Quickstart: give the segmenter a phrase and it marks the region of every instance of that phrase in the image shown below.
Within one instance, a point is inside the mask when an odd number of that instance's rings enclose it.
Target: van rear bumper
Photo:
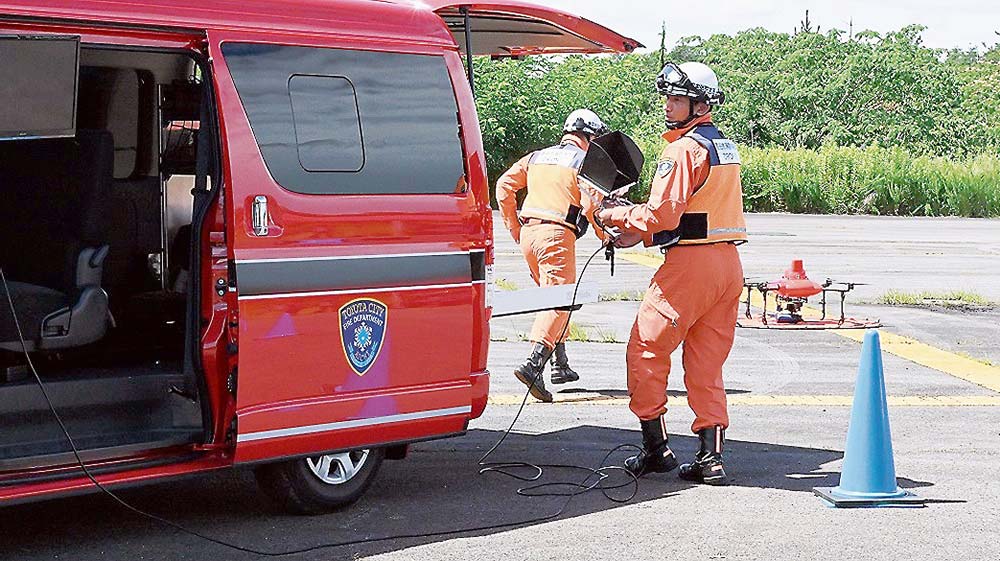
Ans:
[[[470,415],[470,419],[474,419],[480,417],[483,413],[487,404],[489,391],[489,380],[490,374],[488,370],[472,373],[470,377],[471,386],[470,390],[471,404],[472,410]]]

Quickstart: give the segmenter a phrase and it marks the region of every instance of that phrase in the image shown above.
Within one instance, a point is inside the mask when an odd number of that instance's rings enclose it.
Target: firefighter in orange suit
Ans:
[[[606,133],[608,129],[594,112],[582,108],[569,114],[563,129],[564,134],[559,144],[524,156],[498,179],[496,195],[504,225],[521,248],[533,279],[541,287],[575,283],[576,277],[575,240],[585,233],[601,200],[597,190],[577,177],[592,138]],[[527,360],[513,371],[515,376],[528,387],[534,397],[545,402],[552,402],[552,395],[546,388],[542,375],[547,361],[551,356],[552,366],[551,382],[557,384],[576,381],[580,376],[570,368],[564,345],[567,329],[568,311],[540,311],[536,316],[529,338],[535,344]],[[527,194],[518,214],[516,192],[527,187]],[[604,240],[604,234],[595,227],[595,232]]]
[[[738,306],[743,286],[742,266],[736,246],[747,239],[743,210],[739,155],[733,142],[725,138],[711,122],[711,108],[725,101],[715,73],[703,63],[666,64],[655,83],[664,100],[667,130],[663,137],[669,142],[659,158],[647,203],[600,210],[599,221],[621,229],[623,238],[642,239],[646,246],[660,246],[666,254],[664,264],[654,273],[632,329],[626,355],[630,409],[639,417],[643,436],[643,452],[626,460],[626,467],[638,476],[651,472],[668,472],[679,465],[668,445],[665,424],[667,378],[671,367],[670,354],[683,342],[683,368],[688,401],[696,417],[692,429],[700,438],[700,449],[692,463],[681,466],[680,478],[719,486],[727,482],[722,462],[724,432],[729,423],[722,371],[734,340]]]

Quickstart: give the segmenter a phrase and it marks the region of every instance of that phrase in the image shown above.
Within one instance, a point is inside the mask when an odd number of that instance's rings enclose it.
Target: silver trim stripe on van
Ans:
[[[279,297],[283,295],[330,294],[377,289],[422,288],[469,285],[485,279],[485,250],[474,251],[344,256],[236,260],[236,274],[240,297]]]
[[[298,292],[282,294],[269,294],[245,296],[240,296],[239,300],[243,301],[273,299],[302,298],[324,296],[332,296],[354,294],[374,294],[378,293],[444,289],[470,287],[479,284],[486,284],[485,280],[471,282],[440,285],[401,286],[378,288],[365,288],[345,290],[320,291],[312,292]]]
[[[255,432],[238,435],[237,439],[238,443],[285,437],[305,435],[315,433],[365,427],[385,424],[442,417],[471,414],[472,406],[457,407],[392,415],[345,421]]]

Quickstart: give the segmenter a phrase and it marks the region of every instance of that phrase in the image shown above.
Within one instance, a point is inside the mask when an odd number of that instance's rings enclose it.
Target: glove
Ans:
[[[625,248],[632,247],[643,241],[642,235],[638,232],[632,231],[623,231],[612,239],[616,248]]]

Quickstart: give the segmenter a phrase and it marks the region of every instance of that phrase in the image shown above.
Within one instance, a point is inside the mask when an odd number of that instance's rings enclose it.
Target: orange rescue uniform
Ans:
[[[584,224],[583,217],[593,225],[593,216],[601,200],[596,190],[585,182],[579,181],[577,174],[585,156],[588,143],[576,135],[566,133],[558,145],[526,155],[501,176],[497,182],[496,195],[503,222],[515,241],[519,243],[533,279],[539,287],[569,284],[576,282],[575,242],[580,224]],[[551,310],[537,313],[529,340],[542,343],[550,349],[566,339],[568,312]],[[516,193],[526,187],[528,191],[519,214],[517,208]],[[606,236],[595,226],[595,232],[603,240]]]
[[[669,142],[660,156],[647,203],[611,209],[607,222],[626,231],[639,232],[647,245],[671,245],[663,264],[653,276],[634,323],[626,353],[630,409],[642,420],[655,419],[666,412],[666,388],[671,366],[670,354],[683,342],[684,381],[688,392],[688,401],[696,417],[691,429],[695,432],[715,426],[729,427],[722,368],[734,341],[738,307],[743,285],[742,265],[734,243],[746,240],[738,157],[734,144],[720,135],[708,114],[682,129],[669,131],[663,135]]]

